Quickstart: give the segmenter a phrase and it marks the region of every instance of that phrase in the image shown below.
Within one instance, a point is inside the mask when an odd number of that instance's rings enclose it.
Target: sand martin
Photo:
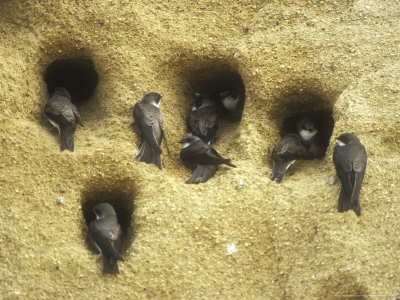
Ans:
[[[237,167],[229,162],[232,160],[222,158],[210,145],[206,143],[197,136],[188,135],[180,141],[178,142],[182,144],[182,149],[180,153],[180,157],[186,166],[191,167],[195,166],[195,169],[190,179],[185,183],[196,183],[205,182],[215,174],[218,165],[225,164],[231,167]]]
[[[72,104],[70,95],[66,89],[61,87],[57,87],[54,91],[52,96],[46,104],[44,108],[44,112],[50,123],[58,129],[60,137],[60,150],[63,151],[67,149],[74,152],[74,133],[78,124],[82,125],[79,114],[76,107]]]
[[[96,220],[92,221],[89,225],[89,237],[94,241],[102,256],[102,273],[119,273],[119,270],[117,260],[124,261],[120,254],[122,248],[123,238],[123,234],[113,207],[107,203],[100,203],[93,208],[93,211],[96,216]]]
[[[319,131],[317,125],[315,121],[309,118],[302,118],[297,125],[297,132],[301,139],[302,143],[307,150],[309,154],[308,159],[320,158],[324,154],[318,140],[318,135]]]
[[[136,103],[133,109],[133,117],[135,122],[138,126],[140,132],[144,139],[143,143],[139,152],[135,158],[143,162],[149,163],[153,163],[162,169],[161,150],[160,145],[163,138],[169,155],[169,151],[165,134],[163,120],[159,108],[160,103],[162,96],[154,91],[145,95],[140,102]]]
[[[241,119],[242,115],[243,108],[243,104],[241,100],[241,98],[239,94],[236,95],[235,96],[231,90],[227,90],[220,93],[219,92],[219,97],[224,107],[234,119]]]
[[[204,142],[208,143],[214,137],[218,127],[218,121],[216,107],[214,102],[209,98],[196,93],[197,102],[193,105],[187,121],[188,127],[192,134],[201,138]]]
[[[367,157],[366,150],[357,137],[357,136],[351,133],[343,133],[337,139],[340,143],[335,146],[333,154],[333,161],[339,178],[342,184],[338,204],[338,211],[343,212],[352,208],[359,217],[361,214],[361,206],[359,196],[367,162]]]
[[[273,167],[271,178],[272,181],[281,182],[286,172],[289,168],[296,160],[301,159],[308,156],[307,150],[305,148],[302,144],[299,136],[293,133],[289,133],[282,138],[274,148],[272,153]]]

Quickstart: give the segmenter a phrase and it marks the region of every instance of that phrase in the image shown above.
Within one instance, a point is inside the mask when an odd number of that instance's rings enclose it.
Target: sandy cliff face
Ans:
[[[75,1],[4,1],[0,1],[0,244],[0,293],[4,299],[58,299],[209,298],[294,299],[305,298],[336,299],[338,295],[390,296],[399,293],[399,196],[400,32],[400,4],[396,1],[280,1],[91,1],[86,3]],[[184,185],[191,173],[180,161],[178,141],[185,132],[185,121],[193,92],[199,87],[223,79],[226,73],[240,75],[245,89],[246,101],[241,122],[222,121],[215,146],[221,155],[231,158],[238,168],[221,167],[209,182],[199,185]],[[77,104],[85,127],[76,129],[75,152],[59,152],[58,135],[43,116],[43,108],[48,98],[44,75],[47,67],[57,59],[86,58],[92,60],[100,81],[88,101]],[[299,162],[292,166],[281,184],[269,181],[271,171],[270,156],[285,120],[298,110],[323,111],[335,121],[325,159]],[[368,164],[361,195],[363,214],[358,219],[353,212],[337,214],[336,206],[340,188],[331,159],[336,136],[344,132],[355,132],[367,148]],[[98,200],[110,200],[118,207],[127,238],[119,276],[101,275],[100,257],[86,240],[86,221],[91,218],[90,208]],[[148,91],[156,91],[163,95],[161,107],[172,156],[163,153],[164,170],[134,160],[142,140],[133,132],[132,107]]]

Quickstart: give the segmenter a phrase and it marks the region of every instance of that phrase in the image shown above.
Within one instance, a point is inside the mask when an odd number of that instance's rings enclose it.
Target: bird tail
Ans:
[[[117,264],[117,259],[110,255],[106,255],[102,254],[102,270],[103,274],[108,273],[113,273],[117,274],[119,273],[118,262]]]
[[[357,216],[361,216],[361,207],[360,202],[358,197],[354,202],[354,199],[350,196],[346,195],[346,193],[342,187],[340,192],[338,204],[338,212],[343,212],[347,211],[351,209],[355,212]]]
[[[139,152],[135,158],[140,160],[140,161],[148,163],[152,163],[159,167],[159,169],[162,169],[162,165],[161,154],[160,154],[153,150],[147,142],[145,139],[144,141]]]
[[[238,167],[230,162],[231,160],[231,159],[225,159],[223,163],[231,167],[235,168]]]
[[[191,177],[184,183],[189,184],[194,184],[203,183],[209,180],[214,175],[217,170],[218,166],[216,165],[200,165],[198,164],[193,172]]]
[[[67,128],[61,129],[60,127],[60,151],[64,151],[66,149],[70,150],[72,153],[74,150],[74,136],[75,128]]]
[[[273,160],[273,165],[271,177],[271,181],[281,182],[287,170],[289,169],[290,165],[294,163],[295,161],[296,160],[288,161],[281,161],[275,162],[277,161]]]

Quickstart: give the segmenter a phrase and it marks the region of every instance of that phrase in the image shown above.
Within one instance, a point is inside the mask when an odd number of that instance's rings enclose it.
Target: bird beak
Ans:
[[[184,142],[185,138],[183,138],[183,139],[178,142],[178,143],[183,144],[185,141]]]

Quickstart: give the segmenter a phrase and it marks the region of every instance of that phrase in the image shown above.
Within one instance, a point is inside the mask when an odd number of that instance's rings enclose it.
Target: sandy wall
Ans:
[[[145,298],[170,299],[204,298],[213,299],[297,299],[304,298],[337,299],[339,295],[363,295],[374,300],[385,294],[388,300],[400,292],[399,196],[400,30],[400,5],[398,1],[108,1],[17,1],[1,0],[0,6],[0,293],[3,299],[125,299]],[[226,70],[239,73],[247,95],[241,123],[222,122],[215,147],[221,155],[232,158],[238,169],[220,167],[214,178],[202,185],[184,185],[191,172],[180,162],[178,141],[185,132],[185,122],[192,94],[198,81]],[[44,74],[47,66],[56,60],[85,56],[92,60],[99,76],[99,83],[90,99],[78,106],[84,126],[77,129],[75,136],[75,152],[59,152],[58,135],[43,116],[43,108],[48,98]],[[268,180],[271,172],[270,156],[283,120],[304,104],[331,112],[335,125],[324,160],[297,162],[280,184]],[[102,275],[100,258],[87,241],[85,217],[94,200],[113,200],[123,210],[127,237],[119,276]],[[340,187],[331,159],[335,136],[343,132],[355,132],[367,148],[368,164],[361,195],[363,214],[359,219],[353,212],[338,214],[336,208]],[[134,160],[142,140],[133,131],[132,107],[150,90],[163,94],[161,107],[172,156],[163,153],[164,170]],[[227,246],[236,245],[236,253],[227,255]]]

